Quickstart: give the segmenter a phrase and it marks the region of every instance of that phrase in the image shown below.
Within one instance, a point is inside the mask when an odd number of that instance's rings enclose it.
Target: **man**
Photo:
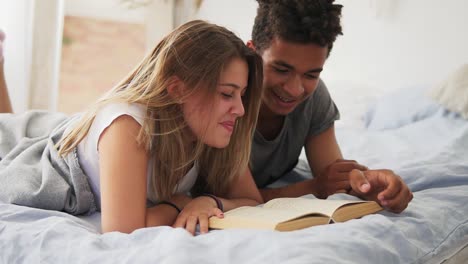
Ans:
[[[263,57],[264,64],[264,95],[252,148],[251,173],[265,201],[279,197],[294,197],[311,194],[323,199],[336,192],[347,192],[365,199],[375,200],[390,211],[401,213],[412,199],[412,193],[400,177],[389,170],[370,170],[355,161],[343,159],[334,131],[334,121],[339,118],[339,112],[320,76],[337,36],[343,34],[340,22],[342,5],[333,4],[334,0],[257,0],[259,4],[252,34],[252,39],[247,45]],[[292,170],[297,164],[303,146],[314,178],[305,180],[280,188],[263,188]]]

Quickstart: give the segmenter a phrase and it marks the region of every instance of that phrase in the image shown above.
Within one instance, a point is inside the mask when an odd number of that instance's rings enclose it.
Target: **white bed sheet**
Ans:
[[[392,168],[403,177],[414,193],[414,199],[402,214],[384,212],[339,224],[319,226],[291,232],[283,232],[252,230],[234,230],[212,231],[208,234],[193,237],[183,230],[166,227],[145,228],[129,234],[116,233],[99,234],[99,214],[79,218],[62,213],[0,203],[0,263],[225,263],[441,263],[452,259],[463,260],[468,238],[468,122],[454,115],[441,110],[431,117],[395,129],[380,131],[351,128],[338,130],[338,137],[345,157],[352,157],[372,168]],[[330,198],[350,198],[343,193]]]

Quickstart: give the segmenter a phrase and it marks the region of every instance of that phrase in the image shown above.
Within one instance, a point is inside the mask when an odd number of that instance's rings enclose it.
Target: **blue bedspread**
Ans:
[[[212,231],[208,234],[192,237],[182,229],[163,227],[140,229],[131,234],[111,233],[101,235],[94,223],[99,222],[99,214],[82,218],[75,217],[64,213],[23,207],[0,203],[0,263],[225,263],[440,263],[450,258],[468,244],[468,122],[454,115],[441,110],[431,117],[396,128],[385,130],[353,130],[339,131],[338,137],[345,157],[351,157],[372,168],[391,168],[403,177],[414,193],[414,199],[402,214],[383,212],[344,223],[313,227],[291,232],[283,232],[252,230],[234,230]],[[351,198],[345,194],[331,196],[331,199]]]

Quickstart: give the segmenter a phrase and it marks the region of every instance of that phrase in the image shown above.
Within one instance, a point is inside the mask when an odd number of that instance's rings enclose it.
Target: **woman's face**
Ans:
[[[204,144],[217,148],[223,148],[228,145],[235,126],[236,120],[244,115],[244,109],[242,101],[242,97],[246,90],[248,82],[248,67],[247,62],[239,58],[235,58],[225,65],[221,73],[214,97],[202,92],[198,92],[191,95],[183,104],[183,110],[185,119],[190,129],[190,133],[197,139],[202,140]]]

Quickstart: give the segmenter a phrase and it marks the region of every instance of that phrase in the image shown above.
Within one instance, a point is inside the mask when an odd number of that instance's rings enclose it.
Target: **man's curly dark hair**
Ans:
[[[337,4],[333,4],[334,0],[256,0],[259,4],[252,32],[252,39],[258,52],[262,53],[266,49],[271,45],[271,41],[276,37],[282,40],[302,44],[313,43],[323,47],[328,47],[328,53],[332,48],[337,36],[343,34],[340,22],[342,5]]]

